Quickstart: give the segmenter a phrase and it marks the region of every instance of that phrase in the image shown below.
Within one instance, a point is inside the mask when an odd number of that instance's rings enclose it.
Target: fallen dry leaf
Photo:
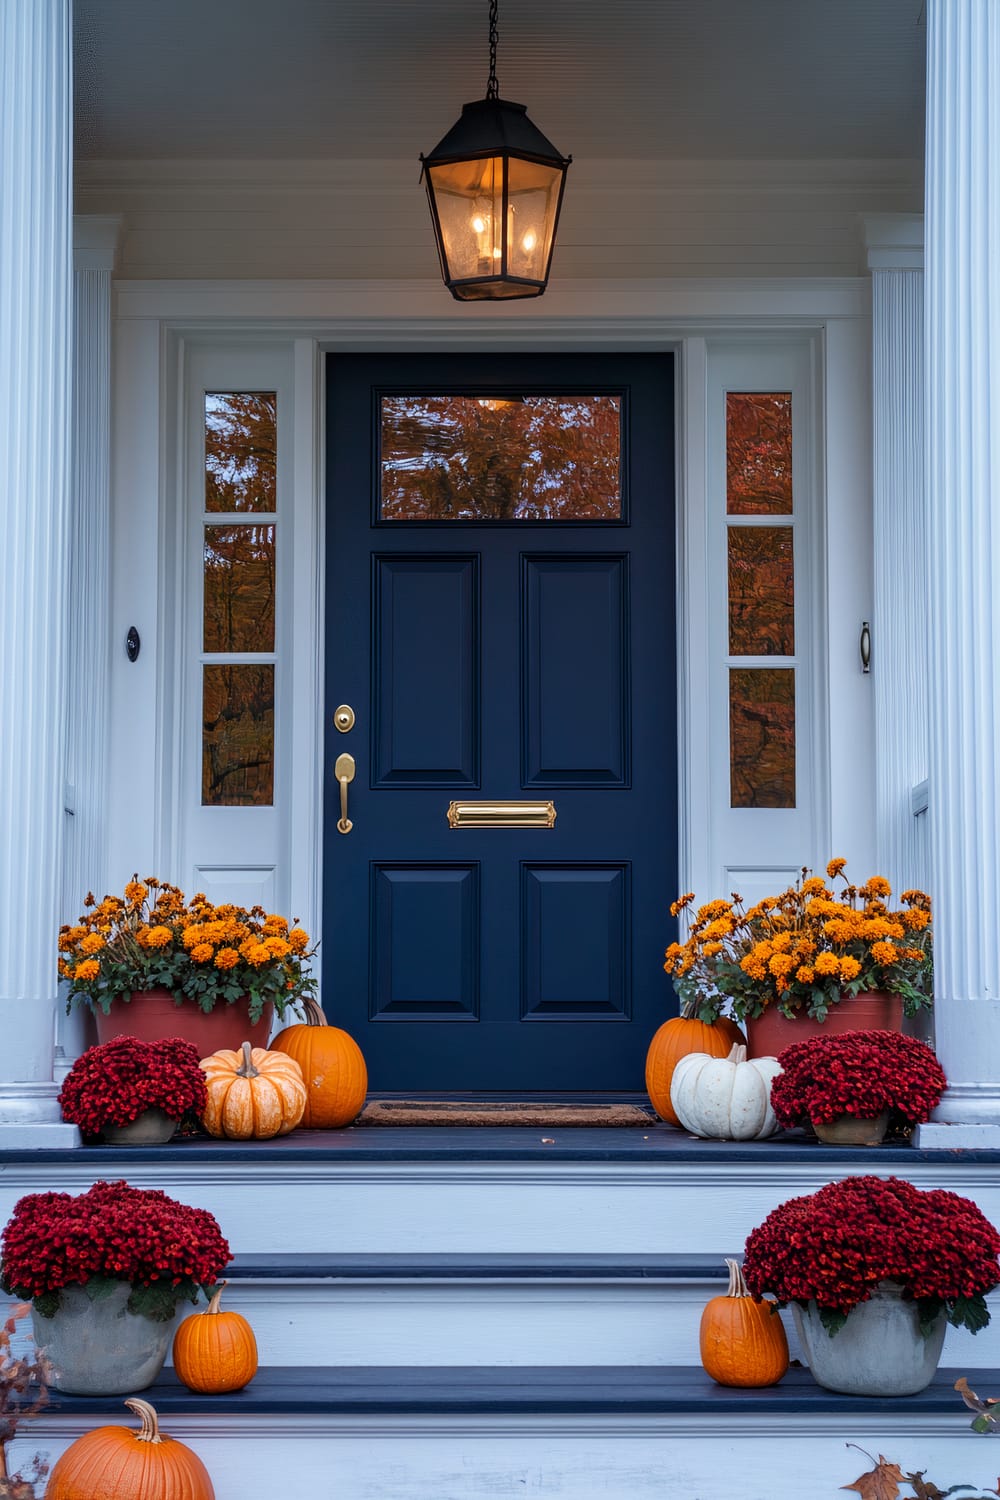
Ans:
[[[925,1471],[917,1471],[904,1476],[913,1488],[915,1500],[945,1500],[945,1492],[941,1491],[937,1485],[932,1482],[925,1482],[924,1477]]]
[[[843,1490],[856,1491],[862,1496],[862,1500],[898,1500],[900,1492],[899,1485],[906,1477],[897,1464],[890,1463],[880,1453],[877,1463],[873,1469],[862,1475],[852,1484],[841,1486]]]
[[[955,1382],[954,1387],[960,1394],[966,1406],[978,1414],[972,1424],[973,1429],[978,1432],[1000,1432],[1000,1398],[979,1398],[977,1394],[971,1390],[964,1375]]]

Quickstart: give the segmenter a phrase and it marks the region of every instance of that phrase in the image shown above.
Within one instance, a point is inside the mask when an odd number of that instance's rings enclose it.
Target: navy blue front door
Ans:
[[[645,1050],[670,998],[661,964],[676,881],[676,772],[673,383],[668,355],[464,355],[330,356],[328,371],[328,515],[324,925],[324,1009],[359,1040],[374,1091],[639,1091]],[[495,457],[452,452],[451,419],[435,408],[460,395],[471,402],[477,441],[550,398],[558,415],[548,421],[569,518],[555,519],[547,460],[528,442],[523,461],[502,444]],[[591,399],[599,421],[621,423],[620,501],[583,473],[562,439]],[[448,808],[476,804],[554,804],[554,826],[470,826]],[[358,768],[348,790],[349,833],[337,832],[342,802],[334,764],[348,753]],[[334,724],[335,708],[346,703],[357,718],[344,734]],[[402,448],[387,452],[387,420]],[[423,489],[407,489],[418,470]]]

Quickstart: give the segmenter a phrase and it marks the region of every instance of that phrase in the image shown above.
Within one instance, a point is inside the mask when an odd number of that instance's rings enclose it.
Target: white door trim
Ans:
[[[163,759],[162,798],[138,836],[125,818],[113,832],[113,870],[148,863],[150,869],[178,870],[184,820],[177,783],[181,727],[172,719],[169,700],[180,646],[174,537],[185,361],[196,346],[274,345],[293,350],[294,596],[289,647],[296,719],[287,814],[288,901],[296,914],[316,931],[321,911],[323,722],[322,715],[324,546],[323,355],[328,350],[511,348],[542,351],[577,347],[675,351],[677,360],[678,630],[678,702],[690,703],[700,690],[703,637],[692,627],[689,604],[702,586],[702,565],[691,552],[690,514],[704,511],[707,482],[704,411],[707,341],[736,342],[811,336],[820,357],[829,323],[855,327],[863,340],[870,316],[870,283],[866,281],[757,281],[573,285],[547,294],[545,315],[525,313],[526,303],[493,317],[463,309],[427,318],[425,308],[441,301],[439,284],[119,282],[116,289],[119,342],[127,353],[130,328],[143,330],[145,347],[155,320],[162,349],[158,384],[148,384],[151,360],[144,361],[146,433],[158,423],[159,449],[136,455],[129,434],[118,431],[116,514],[135,504],[135,488],[122,489],[121,476],[140,474],[156,488],[156,682],[157,739]],[[702,874],[693,853],[708,810],[704,759],[681,728],[679,751],[679,853],[681,886]],[[119,695],[116,728],[127,718],[127,702]],[[816,746],[825,766],[827,745]]]

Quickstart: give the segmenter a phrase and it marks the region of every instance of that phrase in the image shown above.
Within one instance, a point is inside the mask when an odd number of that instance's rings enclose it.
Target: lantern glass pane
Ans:
[[[513,158],[509,162],[508,216],[508,275],[540,281],[544,280],[551,250],[562,175],[561,169]]]
[[[489,157],[428,168],[436,206],[449,280],[459,280],[501,275],[503,157]]]

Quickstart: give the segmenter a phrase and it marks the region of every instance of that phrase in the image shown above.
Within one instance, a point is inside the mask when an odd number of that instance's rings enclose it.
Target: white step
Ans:
[[[1000,1152],[922,1152],[906,1147],[845,1150],[793,1142],[748,1144],[696,1142],[663,1125],[636,1141],[636,1131],[566,1131],[549,1147],[530,1131],[368,1130],[297,1133],[280,1141],[242,1145],[198,1142],[150,1149],[91,1148],[76,1151],[8,1152],[0,1156],[0,1224],[22,1194],[42,1189],[81,1192],[96,1180],[125,1176],[134,1186],[155,1187],[214,1212],[236,1253],[348,1254],[699,1254],[717,1247],[741,1247],[749,1231],[785,1198],[814,1191],[830,1180],[863,1173],[903,1176],[921,1188],[947,1188],[972,1198],[994,1223],[1000,1223]],[[427,1146],[427,1136],[448,1144]],[[484,1138],[504,1137],[495,1147]]]
[[[502,1366],[697,1365],[699,1323],[706,1300],[726,1289],[724,1256],[695,1257],[553,1257],[549,1263],[539,1257],[371,1257],[313,1258],[297,1267],[293,1258],[236,1258],[224,1305],[245,1314],[254,1329],[263,1364],[284,1366],[449,1365]],[[993,1322],[978,1336],[949,1327],[943,1359],[969,1370],[1000,1365],[1000,1294],[990,1298]],[[783,1314],[793,1359],[802,1357],[790,1310]]]
[[[271,1372],[234,1397],[191,1398],[170,1389],[170,1376],[151,1394],[166,1432],[193,1447],[210,1471],[218,1500],[241,1500],[255,1495],[336,1496],[338,1500],[598,1500],[799,1500],[805,1494],[831,1500],[870,1465],[849,1443],[897,1461],[906,1470],[923,1470],[944,1489],[959,1480],[992,1485],[997,1470],[990,1441],[969,1434],[967,1413],[951,1388],[953,1369],[921,1396],[890,1401],[837,1397],[819,1390],[805,1372],[792,1372],[780,1386],[764,1391],[726,1391],[695,1372],[622,1369],[592,1371],[365,1370],[333,1377],[309,1370]],[[53,1460],[79,1433],[118,1419],[118,1402],[63,1398],[63,1409],[43,1412],[14,1448],[14,1459],[41,1450]]]
[[[699,1310],[718,1285],[709,1272],[685,1279],[593,1276],[584,1284],[570,1276],[469,1278],[447,1273],[455,1257],[618,1257],[654,1261],[670,1254],[721,1268],[724,1253],[740,1253],[747,1234],[778,1202],[854,1172],[903,1175],[922,1187],[946,1187],[975,1199],[994,1223],[1000,1223],[1000,1153],[919,1152],[905,1147],[844,1151],[791,1140],[745,1146],[695,1141],[663,1126],[644,1131],[565,1131],[550,1145],[528,1131],[355,1131],[302,1133],[280,1142],[246,1145],[194,1142],[150,1150],[90,1149],[73,1152],[8,1152],[0,1160],[0,1224],[23,1193],[44,1189],[80,1192],[97,1179],[125,1175],[136,1186],[155,1187],[214,1211],[238,1256],[370,1260],[394,1256],[412,1268],[424,1257],[441,1258],[443,1275],[333,1276],[259,1274],[231,1294],[256,1326],[266,1361],[279,1364],[574,1365],[696,1365]],[[1000,1365],[1000,1312],[981,1335],[949,1329],[944,1359],[969,1372]]]

